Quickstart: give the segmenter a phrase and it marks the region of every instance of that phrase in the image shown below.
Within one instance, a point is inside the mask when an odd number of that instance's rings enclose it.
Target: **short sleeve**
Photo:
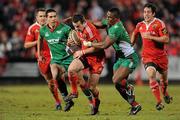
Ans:
[[[34,40],[34,36],[31,28],[29,28],[25,39],[25,42],[32,42]]]
[[[165,36],[163,35],[168,36],[169,36],[168,33],[168,32],[165,25],[163,21],[161,21],[160,24],[159,31],[159,35],[161,36]]]
[[[110,30],[109,28],[108,34],[110,38],[110,39],[115,41],[119,38],[120,32],[118,29],[119,28],[111,28]]]
[[[104,18],[101,22],[103,26],[106,25],[107,27],[108,23],[106,19],[105,20]]]

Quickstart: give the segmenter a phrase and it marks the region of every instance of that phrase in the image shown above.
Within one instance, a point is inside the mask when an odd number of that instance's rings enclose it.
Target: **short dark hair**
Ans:
[[[35,10],[35,16],[37,16],[38,12],[45,12],[47,10],[44,8],[39,8]]]
[[[85,21],[85,19],[83,15],[79,14],[75,14],[72,18],[72,22],[76,23],[80,21],[82,23],[86,22]]]
[[[53,12],[57,13],[54,9],[50,8],[51,9],[46,10],[46,18],[48,15],[48,13]]]
[[[114,17],[116,18],[120,18],[120,10],[117,8],[112,8],[108,11],[112,13],[113,13]]]
[[[151,8],[152,12],[152,13],[156,13],[156,5],[152,3],[147,3],[144,5],[144,9],[145,7],[150,8]]]

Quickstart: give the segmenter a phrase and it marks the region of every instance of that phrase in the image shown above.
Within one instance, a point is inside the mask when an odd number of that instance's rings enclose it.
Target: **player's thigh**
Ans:
[[[157,66],[155,63],[151,62],[148,62],[144,64],[145,70],[149,79],[152,79],[150,78],[155,79],[156,78]]]
[[[51,71],[53,75],[55,74],[59,75],[58,74],[62,75],[61,74],[65,73],[65,68],[61,65],[54,63],[50,65]]]
[[[50,64],[50,67],[52,74],[59,71],[58,70],[57,64],[53,63],[54,64]]]
[[[126,59],[122,58],[121,60],[121,58],[114,64],[113,68],[114,72],[113,77],[113,82],[116,83],[122,80],[127,78],[129,74],[133,72],[133,70],[137,67],[137,63],[135,61],[134,63],[132,59]]]
[[[82,62],[78,59],[74,59],[71,63],[68,68],[68,72],[76,71],[76,72],[80,71],[84,69],[84,66]]]

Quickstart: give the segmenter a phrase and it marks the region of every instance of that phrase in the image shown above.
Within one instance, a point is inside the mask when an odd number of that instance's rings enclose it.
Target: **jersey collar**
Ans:
[[[57,21],[55,27],[54,28],[50,28],[48,23],[47,26],[50,30],[50,32],[53,32],[57,27],[57,26],[61,23]]]

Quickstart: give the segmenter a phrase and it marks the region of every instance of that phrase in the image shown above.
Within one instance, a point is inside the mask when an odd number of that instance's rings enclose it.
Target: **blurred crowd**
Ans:
[[[54,8],[58,13],[61,19],[71,16],[75,13],[81,13],[85,15],[87,19],[92,19],[90,20],[96,21],[100,20],[106,16],[106,12],[109,8],[116,7],[120,8],[121,14],[121,19],[129,33],[131,34],[135,26],[142,18],[143,5],[148,2],[152,2],[156,4],[158,8],[157,17],[163,20],[166,24],[168,30],[170,34],[171,41],[169,45],[168,44],[168,49],[169,55],[180,56],[180,42],[179,38],[180,34],[180,12],[178,7],[179,3],[179,0],[102,0],[45,0],[0,0],[0,14],[1,12],[0,19],[0,64],[7,59],[12,58],[32,58],[34,57],[33,53],[34,49],[29,50],[25,50],[23,47],[25,36],[28,28],[34,21],[34,12],[36,8],[44,7],[45,8]]]

